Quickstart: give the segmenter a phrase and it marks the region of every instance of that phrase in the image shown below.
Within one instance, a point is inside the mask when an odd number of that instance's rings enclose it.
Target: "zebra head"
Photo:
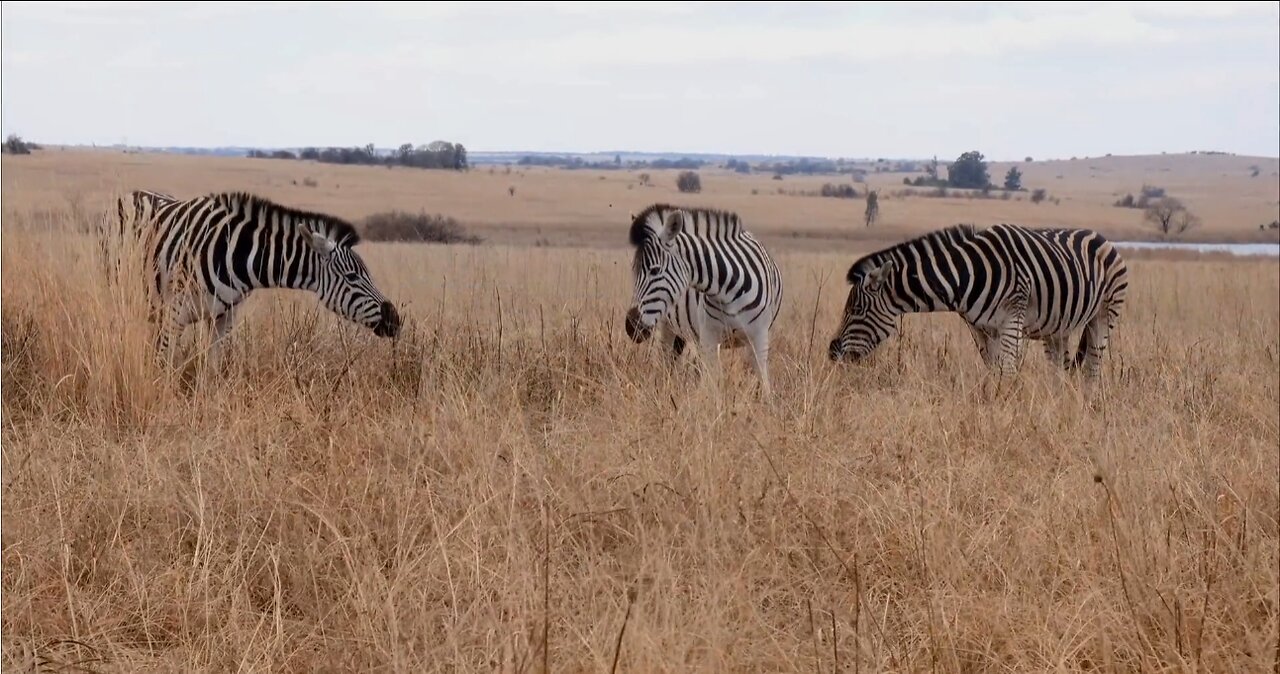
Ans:
[[[626,334],[637,344],[649,338],[658,321],[679,296],[683,295],[690,283],[691,271],[689,264],[677,251],[676,239],[684,231],[685,215],[682,210],[666,207],[650,207],[634,219],[631,231],[631,241],[636,248],[633,259],[634,299],[625,319]]]
[[[834,361],[844,359],[859,360],[869,355],[882,343],[897,333],[899,329],[900,312],[895,310],[891,295],[893,285],[890,278],[896,267],[895,262],[890,259],[876,266],[864,269],[857,265],[850,271],[849,280],[851,287],[844,307],[841,325],[836,337],[829,344],[829,358]]]
[[[362,259],[346,238],[341,245],[332,238],[300,221],[297,225],[298,232],[319,257],[319,265],[316,276],[317,293],[327,308],[353,322],[370,329],[379,337],[397,337],[401,327],[401,319],[393,304],[386,299],[376,287]]]

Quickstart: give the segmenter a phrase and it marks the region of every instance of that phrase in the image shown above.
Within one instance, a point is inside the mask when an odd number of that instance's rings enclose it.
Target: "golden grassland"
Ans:
[[[1142,210],[1114,207],[1116,200],[1149,184],[1165,188],[1201,218],[1202,225],[1182,238],[1189,241],[1280,241],[1280,231],[1257,228],[1280,217],[1280,159],[1215,155],[1159,155],[1019,163],[1026,189],[1045,188],[1051,201],[1033,205],[1027,191],[1008,200],[903,196],[902,173],[869,174],[867,184],[881,193],[880,221],[870,230],[863,225],[864,200],[795,195],[817,192],[824,183],[849,183],[849,176],[789,176],[777,182],[768,174],[739,175],[720,169],[700,169],[702,193],[682,194],[675,188],[677,170],[568,171],[554,168],[478,167],[468,172],[330,165],[302,161],[134,154],[50,149],[27,156],[3,157],[3,186],[8,210],[34,203],[52,211],[104,209],[112,193],[142,187],[188,196],[224,189],[247,190],[300,207],[321,210],[359,222],[370,214],[394,208],[450,215],[492,243],[609,246],[624,246],[627,216],[658,200],[735,210],[772,247],[829,251],[838,246],[882,244],[958,222],[1086,226],[1118,239],[1152,239],[1156,235],[1144,224]],[[991,163],[991,180],[1001,183],[1010,163]],[[651,186],[640,185],[640,173],[649,173]],[[862,195],[868,185],[853,184]]]
[[[2,624],[5,668],[79,666],[92,671],[846,671],[1274,671],[1280,651],[1280,268],[1275,260],[1131,260],[1132,291],[1097,388],[1053,370],[1031,342],[1022,374],[1004,382],[985,372],[958,317],[908,316],[902,335],[865,366],[833,366],[823,355],[844,298],[843,274],[855,251],[825,252],[778,246],[788,294],[770,356],[776,404],[759,403],[744,349],[724,352],[720,378],[702,384],[688,357],[668,368],[654,345],[633,345],[622,332],[630,292],[627,249],[365,243],[360,247],[380,287],[402,307],[408,324],[398,341],[383,340],[339,320],[302,292],[274,291],[250,299],[233,330],[222,367],[166,374],[152,361],[145,309],[136,290],[104,287],[93,245],[76,216],[66,196],[114,188],[88,158],[52,171],[5,158],[3,235]],[[182,172],[198,160],[146,158],[154,188],[190,192],[257,180],[245,162],[208,160],[203,182]],[[560,207],[565,225],[620,240],[566,201],[533,206],[475,205],[459,195],[437,210],[476,222],[463,208],[529,229]],[[354,217],[395,204],[411,208],[410,179],[446,194],[449,182],[489,178],[381,170],[399,197],[348,194],[347,171],[329,209]],[[289,185],[271,196],[313,194]]]

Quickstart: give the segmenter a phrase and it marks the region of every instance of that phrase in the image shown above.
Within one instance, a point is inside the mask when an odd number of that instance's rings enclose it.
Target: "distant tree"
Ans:
[[[18,155],[30,154],[34,144],[25,142],[18,134],[10,134],[7,138],[3,146],[4,153]]]
[[[871,227],[878,217],[878,192],[868,190],[866,198],[866,207],[864,215],[866,227]]]
[[[938,180],[938,160],[937,162],[936,154],[931,161],[925,166],[925,172],[931,182]]]
[[[1029,156],[1028,156],[1024,159],[1025,163],[1033,163],[1033,157]]]
[[[1021,189],[1021,180],[1022,174],[1016,166],[1010,168],[1006,175],[1004,182],[1004,189],[1012,191],[1017,191]]]
[[[701,192],[700,176],[696,172],[690,171],[682,171],[677,178],[677,186],[680,192]]]
[[[979,151],[970,151],[964,153],[953,163],[948,168],[949,173],[948,182],[952,187],[970,189],[980,189],[990,184],[990,178],[984,157]]]
[[[1150,224],[1161,234],[1167,236],[1171,235],[1178,236],[1199,225],[1199,218],[1190,212],[1181,201],[1173,197],[1164,197],[1150,203],[1146,208],[1144,214],[1144,221]]]
[[[466,170],[469,168],[467,155],[465,147],[460,142],[454,146],[453,167],[456,170]]]
[[[622,162],[621,159],[620,154],[615,154],[614,162],[615,166],[621,166]]]

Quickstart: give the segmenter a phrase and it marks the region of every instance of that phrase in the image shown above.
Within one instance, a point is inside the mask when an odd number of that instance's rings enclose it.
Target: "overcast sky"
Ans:
[[[952,157],[974,148],[994,160],[1206,150],[1277,156],[1280,150],[1280,3],[867,3],[683,3],[650,1],[607,3],[292,3],[160,4],[93,2],[39,4],[3,3],[3,130],[37,142],[206,146],[395,145],[444,139],[478,150],[588,151],[617,150],[799,154],[856,157]]]

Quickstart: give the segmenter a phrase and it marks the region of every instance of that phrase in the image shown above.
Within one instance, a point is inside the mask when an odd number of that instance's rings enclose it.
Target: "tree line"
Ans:
[[[287,150],[264,151],[260,150],[249,150],[248,157],[255,158],[314,161],[333,164],[401,166],[428,169],[469,170],[466,148],[461,144],[444,141],[435,141],[429,144],[416,146],[410,143],[403,144],[392,153],[380,155],[372,143],[361,147],[328,147],[324,148],[310,147],[302,149],[297,153]]]

